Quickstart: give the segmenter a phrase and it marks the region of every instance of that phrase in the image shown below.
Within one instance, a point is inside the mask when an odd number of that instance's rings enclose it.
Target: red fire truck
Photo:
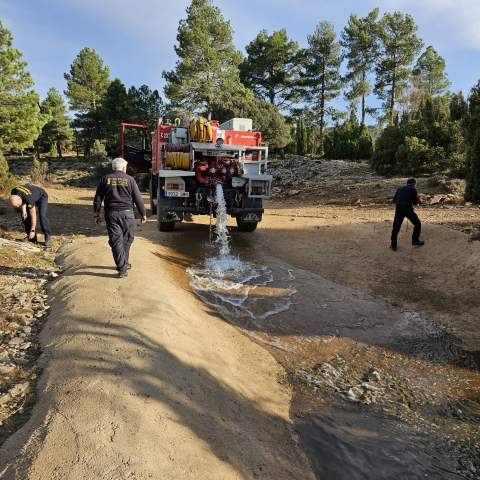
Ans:
[[[152,214],[157,214],[159,231],[172,231],[175,227],[176,222],[180,222],[188,215],[210,215],[214,214],[215,190],[219,182],[222,186],[228,214],[236,218],[238,230],[244,232],[253,232],[261,220],[263,211],[263,199],[269,197],[271,192],[272,176],[267,173],[268,147],[262,144],[261,132],[252,131],[252,121],[248,119],[233,119],[221,125],[216,121],[208,121],[200,117],[182,126],[178,120],[172,122],[159,120],[156,129],[151,133],[146,125],[121,123],[121,154],[129,163],[130,170],[134,172],[150,172],[150,200]],[[139,147],[128,144],[126,140],[126,130],[131,128],[140,129],[143,133],[143,145]]]

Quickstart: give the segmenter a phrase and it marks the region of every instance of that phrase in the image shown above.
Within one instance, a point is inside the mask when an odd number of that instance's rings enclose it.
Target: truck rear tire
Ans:
[[[244,222],[239,218],[237,217],[236,219],[238,231],[243,232],[252,232],[256,230],[258,223],[259,222]]]
[[[244,215],[237,215],[236,219],[238,231],[243,232],[252,232],[256,230],[258,224],[261,219],[261,214],[257,214],[257,221],[244,221]],[[245,207],[250,208],[263,209],[263,200],[260,198],[247,198],[245,202]]]

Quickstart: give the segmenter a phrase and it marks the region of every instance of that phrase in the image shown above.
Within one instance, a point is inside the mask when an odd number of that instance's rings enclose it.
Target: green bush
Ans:
[[[33,165],[29,173],[32,184],[43,184],[47,181],[48,171],[48,162],[42,162],[37,158],[34,157],[33,161]]]
[[[446,167],[446,161],[445,152],[442,147],[430,147],[425,140],[420,139],[416,137],[411,137],[407,136],[404,143],[399,146],[396,155],[396,167],[399,172],[410,175],[415,175],[421,173],[431,173],[443,171]]]
[[[327,133],[324,144],[325,157],[331,159],[367,160],[371,159],[373,152],[372,140],[367,127],[359,125],[355,118],[346,121],[342,124],[338,124]]]
[[[375,171],[382,174],[389,175],[393,175],[400,172],[397,166],[397,151],[404,142],[405,137],[398,125],[393,125],[385,128],[376,140],[374,153],[371,164]]]
[[[9,194],[12,189],[16,185],[15,177],[10,174],[8,163],[4,156],[0,150],[0,192],[3,194]]]
[[[100,163],[106,161],[107,159],[107,154],[105,144],[101,141],[97,139],[98,140],[95,140],[92,146],[89,151],[88,159],[94,162]]]

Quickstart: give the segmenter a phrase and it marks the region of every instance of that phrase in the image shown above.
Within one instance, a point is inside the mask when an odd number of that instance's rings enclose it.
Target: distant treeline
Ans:
[[[477,186],[480,182],[478,106],[480,84],[472,89],[467,100],[461,93],[450,93],[444,58],[431,46],[423,47],[413,16],[399,12],[380,14],[378,7],[364,17],[351,15],[345,28],[338,35],[331,23],[322,20],[308,37],[304,48],[284,30],[269,32],[262,30],[246,47],[246,56],[233,45],[231,24],[210,0],[192,0],[178,28],[176,51],[178,59],[173,70],[164,72],[164,101],[158,91],[145,85],[127,88],[120,79],[111,80],[109,69],[94,49],[82,49],[65,75],[67,87],[64,93],[76,118],[70,122],[62,95],[52,88],[41,103],[19,51],[13,48],[11,33],[0,23],[0,51],[9,53],[0,56],[0,69],[8,73],[0,82],[0,150],[7,151],[34,147],[38,153],[62,154],[63,150],[73,148],[88,153],[94,148],[105,147],[110,154],[118,154],[118,127],[121,120],[153,124],[158,116],[188,118],[195,114],[209,115],[220,120],[236,117],[252,117],[255,129],[262,130],[265,141],[278,153],[291,152],[329,158],[368,159],[377,171],[388,175],[442,172],[468,177],[470,198],[480,200]],[[348,107],[345,112],[334,108],[336,98],[346,99]],[[377,97],[376,107],[368,103],[373,94]],[[367,119],[374,119],[375,125],[367,125]]]

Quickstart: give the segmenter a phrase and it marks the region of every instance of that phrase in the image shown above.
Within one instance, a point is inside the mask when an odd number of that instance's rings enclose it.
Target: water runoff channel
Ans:
[[[221,184],[217,184],[215,203],[216,210],[215,237],[206,257],[201,262],[187,268],[192,290],[205,303],[269,351],[286,369],[285,382],[293,387],[291,413],[295,430],[317,476],[320,480],[384,480],[437,479],[441,480],[480,479],[480,376],[477,367],[458,351],[446,332],[429,320],[414,312],[392,310],[391,306],[364,293],[335,284],[313,273],[297,269],[275,258],[263,255],[249,255],[248,261],[233,253],[227,223],[228,217]],[[270,266],[257,263],[257,256]]]

